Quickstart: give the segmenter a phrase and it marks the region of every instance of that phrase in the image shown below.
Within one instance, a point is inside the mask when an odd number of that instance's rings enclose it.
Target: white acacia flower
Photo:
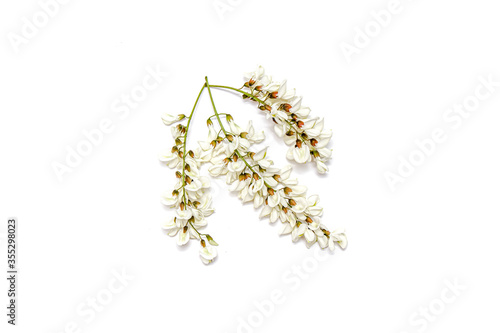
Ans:
[[[170,125],[179,121],[185,118],[186,117],[184,114],[180,114],[176,116],[165,113],[162,115],[162,119],[165,125]]]
[[[202,246],[199,251],[201,260],[204,264],[208,264],[212,262],[218,254],[217,251],[216,247],[212,246],[208,244],[205,244],[205,246]]]
[[[300,146],[302,147],[291,147],[288,149],[287,158],[290,160],[294,160],[298,163],[306,163],[310,161],[311,160],[311,156],[309,146],[305,145]]]

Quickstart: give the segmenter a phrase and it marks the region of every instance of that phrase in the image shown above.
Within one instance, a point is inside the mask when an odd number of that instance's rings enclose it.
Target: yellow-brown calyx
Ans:
[[[304,126],[304,122],[302,121],[298,121],[297,124],[298,127],[301,128]]]
[[[183,231],[183,233],[186,233],[188,230],[188,226],[186,226],[188,225],[184,226]]]
[[[177,146],[173,146],[171,152],[174,153],[178,151],[178,147]]]
[[[201,240],[200,242],[202,247],[205,248],[206,246],[205,240]]]
[[[276,174],[272,176],[278,183],[280,180],[280,175]]]
[[[296,145],[294,145],[298,148],[301,148],[302,146],[302,142],[300,140],[296,140]]]
[[[317,140],[313,138],[313,139],[310,140],[310,142],[312,146],[316,146],[318,144],[318,140]]]
[[[180,171],[176,171],[176,176],[177,178],[181,178],[182,176],[181,172]]]
[[[290,199],[289,202],[289,203],[291,206],[295,206],[296,205],[296,201],[294,199]]]
[[[268,194],[272,196],[272,195],[276,194],[275,193],[274,189],[273,189],[269,187],[267,190]]]
[[[181,202],[179,208],[180,206],[181,211],[184,211],[185,207],[185,203],[183,202]]]
[[[306,222],[308,223],[312,223],[313,221],[310,217],[306,217]]]
[[[260,177],[257,173],[253,173],[253,179],[256,181],[260,179]]]
[[[230,134],[229,134],[225,137],[227,138],[229,142],[233,142],[233,138],[234,139],[232,135]]]
[[[290,195],[288,194],[292,193],[292,189],[288,187],[286,187],[282,190],[284,190],[285,194]]]
[[[185,178],[185,182],[189,184],[191,184],[192,181],[190,177],[186,175]]]

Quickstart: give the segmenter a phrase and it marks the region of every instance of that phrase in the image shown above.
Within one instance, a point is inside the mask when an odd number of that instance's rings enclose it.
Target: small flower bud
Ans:
[[[231,115],[227,114],[226,117],[226,121],[228,122],[232,122],[233,121],[233,117]]]
[[[185,116],[187,115],[181,114],[179,114],[178,117],[179,120],[181,120],[187,117]]]
[[[260,104],[259,109],[263,111],[266,110],[266,106],[265,105],[261,105]]]
[[[284,207],[282,207],[283,212],[286,214],[288,213],[288,208]]]
[[[186,183],[191,184],[192,180],[189,176],[186,175],[185,177],[185,181]]]
[[[263,88],[263,87],[261,84],[260,86],[256,86],[255,89],[256,90],[260,92]]]
[[[173,146],[171,150],[172,153],[174,153],[178,151],[178,147],[177,146]]]
[[[214,140],[209,144],[214,148],[215,148],[217,144],[217,142],[218,141]]]
[[[233,142],[233,138],[234,139],[232,135],[230,134],[229,134],[225,137],[227,138],[229,142]]]
[[[276,174],[272,176],[278,183],[280,180],[280,175]]]
[[[207,120],[207,126],[212,126],[213,124],[213,123],[209,117]]]
[[[310,217],[306,217],[306,222],[308,223],[312,223],[313,221]]]
[[[239,180],[240,182],[245,180],[245,175],[244,174],[240,174],[239,176]]]
[[[196,209],[200,204],[200,202],[198,201],[194,201],[193,204],[193,205]]]
[[[318,140],[317,140],[313,138],[313,139],[310,140],[310,142],[312,146],[316,146],[318,144]]]
[[[179,208],[180,206],[180,208],[182,212],[185,208],[185,203],[183,202],[181,202]]]
[[[269,105],[266,105],[265,107],[267,111],[271,111],[272,109],[273,108]]]
[[[303,132],[302,134],[301,132],[301,137],[305,140],[309,139],[308,138],[308,137],[307,133]]]
[[[201,240],[200,242],[202,247],[204,247],[202,248],[206,247],[206,245],[204,240]]]
[[[287,136],[292,136],[296,133],[294,131],[290,130],[289,129],[286,133]]]
[[[176,176],[177,178],[181,178],[182,176],[181,172],[180,171],[176,171]]]
[[[237,162],[238,158],[238,155],[234,154],[233,157],[233,161],[236,162]]]
[[[189,149],[188,154],[191,158],[194,158],[195,156],[193,151],[191,149],[190,151]]]
[[[273,189],[269,187],[267,190],[268,194],[272,196],[272,195],[276,194],[275,193],[274,189]]]
[[[178,155],[180,158],[183,158],[184,154],[181,150],[180,152],[179,150]]]
[[[294,145],[298,148],[301,148],[302,146],[302,141],[297,139],[296,141],[296,145]]]
[[[260,179],[260,177],[257,173],[253,173],[253,179],[256,181]]]
[[[320,157],[320,155],[318,151],[317,150],[313,150],[312,152],[311,150],[311,155],[314,155],[312,156],[316,158]]]
[[[179,192],[177,190],[173,190],[172,192],[172,196],[178,196]]]
[[[176,138],[175,141],[176,145],[181,145],[182,143],[181,139],[180,138]]]
[[[290,198],[289,203],[291,206],[295,206],[296,205],[296,201],[292,199],[291,200]]]
[[[253,159],[256,154],[255,152],[249,152],[248,155],[250,157]]]
[[[226,158],[222,161],[227,165],[231,160],[229,158]]]
[[[191,171],[191,168],[189,164],[186,164],[185,166],[185,170],[189,172]]]
[[[186,226],[188,225],[184,226],[183,231],[183,233],[186,233],[188,230],[188,226]]]
[[[297,124],[298,127],[301,128],[304,126],[304,122],[302,121],[298,121]]]
[[[210,235],[206,235],[206,237],[209,243],[214,246],[218,246],[218,243],[216,242],[215,241]]]
[[[248,133],[246,132],[242,132],[241,134],[240,132],[240,137],[245,138],[247,137]]]
[[[286,187],[282,190],[284,190],[285,194],[290,195],[288,194],[292,193],[292,189],[290,187]]]
[[[274,91],[276,92],[270,92],[268,95],[268,97],[272,99],[276,99],[278,96],[278,91]]]

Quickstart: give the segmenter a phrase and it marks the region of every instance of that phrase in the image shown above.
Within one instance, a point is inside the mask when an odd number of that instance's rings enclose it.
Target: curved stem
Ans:
[[[216,108],[211,91],[210,87],[218,87],[231,89],[243,92],[240,90],[235,88],[222,86],[213,86],[209,85],[208,78],[209,77],[205,77],[206,83],[206,84],[215,115],[222,130],[226,137],[226,139],[228,134],[227,132],[222,124],[219,114],[216,109]],[[259,175],[263,180],[266,187],[270,187],[259,173],[255,171],[254,170],[237,149],[236,148],[234,152],[238,155],[238,156],[246,165],[251,171]]]
[[[228,86],[218,85],[210,85],[209,87],[225,89],[236,91],[264,105],[267,105],[265,101],[262,100],[253,94],[251,93],[246,92],[243,90]],[[299,129],[301,128],[295,128],[293,123],[288,120],[284,119],[284,120],[289,126],[292,129],[297,133],[302,133],[304,132]],[[299,139],[303,142],[305,142],[305,138],[304,140],[301,136],[296,135],[297,139]]]
[[[189,116],[188,117],[188,121],[186,126],[186,130],[184,134],[183,151],[183,156],[182,173],[183,193],[183,197],[186,204],[187,204],[186,200],[185,185],[186,185],[185,178],[186,176],[185,172],[186,158],[186,152],[187,136],[189,129],[190,124],[192,120],[193,115],[197,105],[202,93],[207,86],[207,84],[205,83],[199,93],[196,100],[192,110]]]
[[[263,101],[256,96],[252,94],[246,92],[240,89],[239,89],[232,87],[220,85],[210,85],[209,87],[226,89],[233,90],[243,94],[248,97],[254,99],[259,102],[263,104],[265,104],[265,101]]]

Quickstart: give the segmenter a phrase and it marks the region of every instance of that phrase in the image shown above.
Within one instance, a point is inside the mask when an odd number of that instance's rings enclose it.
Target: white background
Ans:
[[[237,332],[242,319],[253,324],[240,332],[450,332],[497,331],[500,289],[498,284],[500,160],[498,156],[500,87],[455,129],[442,118],[447,109],[473,95],[482,75],[500,82],[499,9],[494,1],[400,1],[401,11],[348,62],[340,47],[342,42],[352,44],[357,30],[374,20],[370,12],[387,8],[389,1],[232,1],[231,10],[219,15],[212,0],[176,1],[69,1],[16,52],[8,37],[21,32],[24,22],[42,9],[36,0],[1,2],[0,121],[1,166],[0,219],[19,218],[19,268],[18,327],[6,325],[6,281],[1,282],[2,331],[40,332],[78,332]],[[220,243],[218,261],[207,267],[200,262],[196,242],[182,250],[159,228],[171,213],[158,202],[161,193],[172,188],[174,172],[157,162],[158,151],[173,144],[168,130],[160,120],[161,113],[189,112],[206,74],[213,84],[242,85],[242,73],[261,63],[276,80],[287,78],[316,116],[325,117],[326,128],[333,128],[333,158],[328,176],[319,176],[313,168],[296,167],[295,175],[314,193],[319,194],[325,207],[324,222],[331,228],[346,227],[350,246],[318,263],[314,249],[278,236],[278,227],[258,218],[258,212],[228,193],[222,180],[213,182],[215,212],[206,229]],[[220,112],[230,112],[242,125],[249,119],[266,131],[271,154],[278,165],[286,164],[284,144],[272,133],[272,126],[254,106],[231,93],[216,90],[215,97]],[[383,174],[397,171],[400,156],[407,158],[417,147],[414,140],[429,139],[434,128],[443,128],[448,138],[392,192]],[[114,129],[60,182],[51,165],[56,161],[64,164],[67,146],[74,148],[85,138],[82,131],[96,129],[105,117],[113,121]],[[170,73],[124,120],[111,110],[113,102],[141,83],[149,66]],[[124,270],[134,279],[91,319],[76,312],[89,298],[104,294],[114,272]],[[206,137],[204,123],[211,111],[206,93],[194,119],[197,125],[190,142]],[[263,317],[254,302],[267,302],[274,289],[283,292],[283,301]],[[430,306],[437,315],[423,322],[415,313]],[[447,280],[467,287],[456,296],[448,291]],[[305,266],[310,272],[306,278],[292,273],[293,266]],[[454,298],[442,308],[441,294]],[[5,239],[2,239],[2,266],[5,270]]]

